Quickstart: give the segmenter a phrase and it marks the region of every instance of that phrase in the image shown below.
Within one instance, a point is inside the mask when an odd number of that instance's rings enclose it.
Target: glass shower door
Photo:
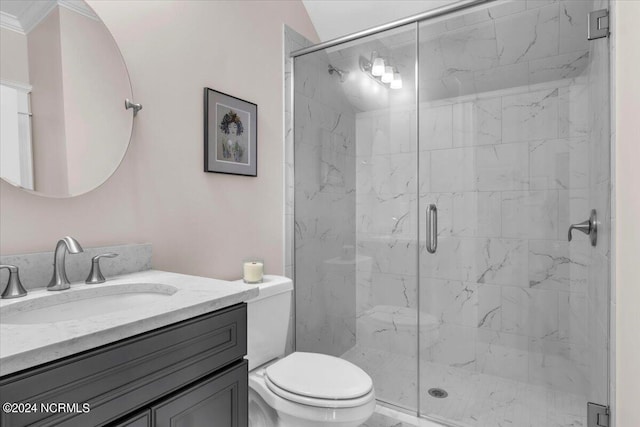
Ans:
[[[587,402],[608,403],[609,236],[610,231],[608,39],[587,41],[587,12],[607,6],[601,1],[516,1],[495,3],[467,12],[421,23],[418,30],[419,56],[419,197],[420,251],[419,274],[420,322],[419,412],[426,417],[466,426],[497,426],[505,422],[515,426],[586,426]],[[597,245],[591,246],[590,237],[575,230],[569,243],[567,234],[570,226],[588,219],[592,208],[598,213]]]
[[[324,50],[296,57],[294,62],[295,236],[296,351],[319,352],[341,357],[358,365],[372,377],[378,401],[417,411],[417,329],[418,309],[417,286],[417,138],[415,70],[416,58],[416,23]]]

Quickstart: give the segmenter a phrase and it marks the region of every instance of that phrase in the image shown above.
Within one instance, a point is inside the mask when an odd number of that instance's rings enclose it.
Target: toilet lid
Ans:
[[[354,399],[364,396],[372,390],[373,384],[368,374],[358,367],[347,361],[336,357],[314,353],[295,352],[266,368],[265,375],[269,381],[278,387],[290,393],[317,399],[339,400],[346,399]]]

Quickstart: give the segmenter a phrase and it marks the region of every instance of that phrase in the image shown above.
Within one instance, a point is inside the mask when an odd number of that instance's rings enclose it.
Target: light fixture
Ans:
[[[401,89],[402,87],[402,81],[400,73],[396,70],[393,75],[393,79],[390,84],[390,88],[393,89]]]
[[[387,62],[374,51],[371,55],[370,60],[360,55],[359,64],[360,68],[363,73],[372,80],[381,85],[393,89],[398,89],[402,88],[402,81],[401,76],[396,67],[392,65],[387,58]]]
[[[391,66],[387,65],[385,68],[385,71],[381,78],[381,81],[384,83],[390,83],[393,79],[393,74],[394,76],[393,69]]]
[[[371,74],[376,77],[382,76],[384,74],[385,70],[385,64],[384,60],[380,57],[376,57],[373,61],[373,64],[371,68]]]

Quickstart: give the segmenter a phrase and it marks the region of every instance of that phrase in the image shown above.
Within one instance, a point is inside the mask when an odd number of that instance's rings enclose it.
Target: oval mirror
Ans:
[[[83,1],[71,0],[1,0],[0,5],[1,16],[0,25],[0,81],[1,95],[0,176],[9,183],[40,195],[55,197],[70,197],[83,194],[101,185],[112,175],[124,157],[130,140],[133,123],[133,110],[125,110],[125,99],[133,97],[128,74],[122,55],[110,32],[91,7]]]

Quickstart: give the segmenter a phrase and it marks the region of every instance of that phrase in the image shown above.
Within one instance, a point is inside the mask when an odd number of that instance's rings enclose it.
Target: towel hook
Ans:
[[[131,109],[135,110],[133,112],[134,117],[136,116],[139,111],[143,108],[142,105],[143,104],[137,104],[132,102],[128,99],[125,99],[125,109]]]

